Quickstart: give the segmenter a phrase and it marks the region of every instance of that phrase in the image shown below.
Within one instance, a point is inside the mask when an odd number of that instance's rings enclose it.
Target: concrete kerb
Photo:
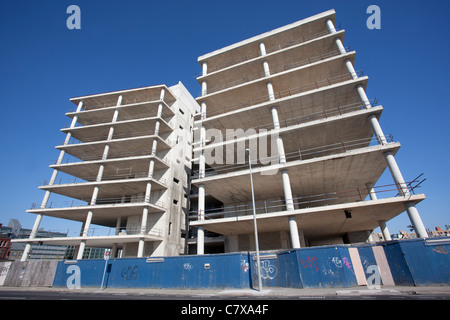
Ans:
[[[450,286],[441,286],[423,287],[405,286],[383,287],[379,289],[369,289],[365,287],[343,288],[308,288],[304,289],[284,288],[276,288],[264,289],[260,292],[252,289],[157,289],[129,288],[107,288],[101,291],[99,287],[89,287],[71,290],[66,288],[38,287],[8,287],[2,286],[0,291],[27,291],[50,292],[69,292],[105,294],[134,295],[159,295],[167,297],[181,295],[187,295],[194,299],[217,299],[235,297],[256,297],[264,297],[268,298],[273,297],[277,299],[297,297],[306,298],[315,298],[320,297],[324,299],[335,296],[347,296],[351,297],[364,296],[372,296],[383,295],[387,296],[414,295],[435,295],[450,296]]]

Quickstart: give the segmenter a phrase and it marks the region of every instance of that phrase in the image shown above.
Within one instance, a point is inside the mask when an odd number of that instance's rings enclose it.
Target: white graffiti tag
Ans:
[[[270,280],[275,278],[277,274],[277,270],[276,266],[272,265],[271,264],[269,260],[263,260],[265,261],[260,261],[261,271],[261,277],[264,279],[270,279]]]

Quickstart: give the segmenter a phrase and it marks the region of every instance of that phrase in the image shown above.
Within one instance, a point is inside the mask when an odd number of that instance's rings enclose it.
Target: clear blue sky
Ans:
[[[279,0],[167,1],[119,0],[114,1],[58,0],[1,0],[0,5],[0,102],[3,112],[0,120],[2,181],[0,185],[0,223],[7,224],[10,218],[18,218],[24,227],[31,228],[35,219],[34,215],[25,213],[33,202],[41,203],[44,192],[36,189],[53,172],[47,166],[59,156],[54,146],[63,142],[64,136],[59,130],[70,122],[64,114],[75,107],[68,101],[71,97],[158,84],[174,85],[181,80],[195,97],[201,88],[194,78],[201,70],[197,62],[198,56],[250,37],[333,8],[337,11],[336,25],[346,29],[346,44],[357,52],[355,69],[362,69],[369,78],[368,92],[369,98],[377,97],[385,109],[380,122],[385,133],[391,133],[403,146],[396,158],[407,181],[423,172],[427,180],[421,189],[428,197],[418,207],[425,225],[430,229],[450,223],[450,209],[444,205],[448,201],[450,177],[448,163],[450,104],[448,97],[450,64],[449,54],[450,2],[441,0],[415,1],[342,0],[328,1]],[[366,9],[371,3],[381,7],[382,30],[370,30],[366,28]],[[66,8],[74,3],[81,8],[81,30],[68,30]],[[61,231],[78,228],[80,224],[44,217],[40,227]],[[405,229],[410,223],[405,213],[388,224],[392,234]],[[381,183],[392,183],[389,173],[384,173]]]

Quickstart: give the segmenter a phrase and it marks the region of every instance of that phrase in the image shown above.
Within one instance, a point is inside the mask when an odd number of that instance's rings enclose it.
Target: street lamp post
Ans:
[[[260,265],[259,245],[257,228],[256,213],[253,182],[251,160],[250,151],[247,147],[246,152],[247,154],[248,152],[249,161],[250,179],[251,185],[252,201],[253,209],[254,231],[255,237],[256,255],[257,261],[258,281],[258,291],[262,291],[262,283]]]

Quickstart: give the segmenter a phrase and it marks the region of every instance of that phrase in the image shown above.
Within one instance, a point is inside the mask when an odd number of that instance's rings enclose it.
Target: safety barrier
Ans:
[[[260,266],[263,287],[315,288],[368,286],[372,288],[383,285],[387,286],[402,285],[412,286],[443,285],[450,285],[450,237],[440,237],[427,239],[397,240],[375,244],[323,246],[261,253]],[[258,288],[258,272],[254,252],[191,256],[137,258],[51,261],[39,260],[24,262],[1,262],[0,286],[44,286],[65,287],[72,289],[87,287],[134,288],[168,288],[189,289],[212,288]]]

